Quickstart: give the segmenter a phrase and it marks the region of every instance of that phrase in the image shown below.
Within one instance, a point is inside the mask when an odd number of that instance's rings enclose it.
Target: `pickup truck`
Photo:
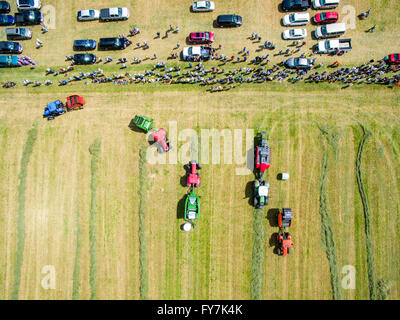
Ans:
[[[351,39],[336,39],[334,40],[327,40],[318,42],[314,47],[314,52],[323,54],[324,53],[334,53],[338,50],[343,52],[347,52],[351,50],[352,48],[351,43]]]
[[[113,8],[105,8],[100,10],[100,21],[108,21],[127,20],[129,17],[129,9],[125,7],[115,7]]]
[[[19,60],[18,56],[7,55],[4,55],[0,56],[0,67],[18,67],[18,60]]]

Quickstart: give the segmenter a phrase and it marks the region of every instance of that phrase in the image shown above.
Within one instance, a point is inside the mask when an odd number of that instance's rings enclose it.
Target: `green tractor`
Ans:
[[[192,190],[187,196],[185,202],[185,217],[184,215],[185,220],[197,220],[199,219],[200,211],[200,196],[198,195]]]
[[[134,123],[137,127],[141,129],[146,133],[152,129],[153,127],[153,120],[148,118],[144,116],[140,116],[136,115],[134,119]]]

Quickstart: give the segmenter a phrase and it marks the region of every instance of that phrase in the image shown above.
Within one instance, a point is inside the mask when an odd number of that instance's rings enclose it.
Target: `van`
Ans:
[[[225,27],[238,27],[242,25],[242,17],[238,15],[230,14],[228,15],[219,15],[217,18],[216,22],[217,26],[222,28]]]
[[[324,25],[320,27],[319,27],[315,30],[314,34],[317,39],[324,38],[338,37],[345,33],[346,29],[346,27],[345,23],[335,23],[333,24]]]
[[[126,44],[125,39],[121,38],[101,38],[98,46],[100,51],[101,50],[121,50],[126,48]]]
[[[340,5],[340,0],[314,0],[313,4],[313,8],[317,10],[320,9],[330,9],[335,8]]]

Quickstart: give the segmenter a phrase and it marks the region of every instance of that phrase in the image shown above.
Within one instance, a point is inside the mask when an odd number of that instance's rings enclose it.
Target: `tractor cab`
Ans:
[[[283,208],[278,214],[278,224],[280,228],[286,228],[291,227],[292,223],[293,215],[292,209],[288,208]]]
[[[201,167],[196,161],[190,161],[189,165],[190,169],[190,170],[187,175],[187,186],[190,187],[200,187],[200,177],[198,172],[196,171],[202,168]]]
[[[68,111],[83,109],[83,107],[85,104],[84,98],[80,96],[76,95],[72,95],[72,96],[67,97],[67,101],[66,106]]]
[[[268,141],[266,137],[266,132],[261,132],[259,135],[259,141],[255,149],[255,165],[256,169],[258,169],[261,175],[262,176],[265,171],[270,168],[270,149],[268,145]]]
[[[47,120],[52,120],[57,116],[64,114],[66,112],[63,103],[59,100],[58,100],[48,104],[44,111],[43,117],[49,119]]]
[[[279,232],[277,237],[278,243],[278,255],[286,256],[290,253],[290,249],[293,245],[291,234],[288,232]]]
[[[135,125],[146,133],[152,129],[153,127],[153,120],[148,118],[144,116],[140,116],[136,115],[134,119],[134,121]]]
[[[157,131],[153,132],[152,136],[157,146],[160,153],[167,152],[171,150],[172,146],[168,140],[166,131],[162,128]]]
[[[258,209],[262,209],[264,205],[268,205],[269,199],[269,190],[270,184],[267,182],[263,180],[262,181],[256,180],[254,183],[254,206]]]
[[[195,220],[199,219],[200,211],[200,198],[197,194],[192,191],[189,195],[187,195],[185,202],[185,219],[188,220]]]

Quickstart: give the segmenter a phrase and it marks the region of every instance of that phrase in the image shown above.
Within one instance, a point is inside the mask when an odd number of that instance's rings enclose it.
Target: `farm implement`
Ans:
[[[255,149],[255,164],[256,176],[258,175],[260,180],[262,178],[264,173],[270,166],[270,148],[268,145],[268,141],[266,136],[266,132],[262,131],[264,132],[259,133],[256,138]]]

